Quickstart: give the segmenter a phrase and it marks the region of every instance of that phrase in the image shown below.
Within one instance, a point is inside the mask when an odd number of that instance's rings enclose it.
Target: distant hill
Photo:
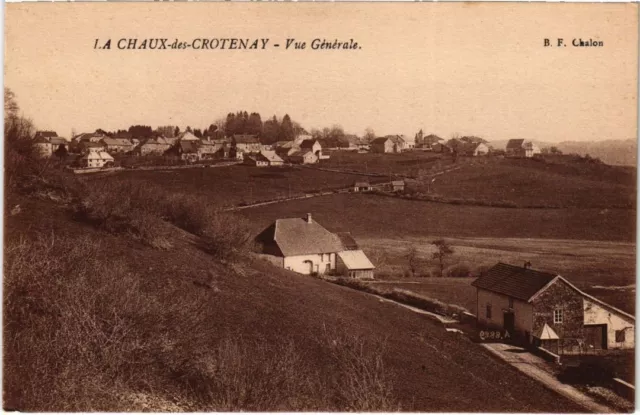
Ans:
[[[607,164],[614,165],[637,165],[637,144],[635,139],[627,139],[625,140],[614,140],[592,141],[578,142],[580,141],[564,141],[559,143],[555,143],[533,140],[540,148],[555,146],[565,154],[574,153],[581,155],[589,155],[600,159]],[[508,140],[495,140],[488,143],[496,149],[504,149]]]
[[[499,202],[518,207],[558,207],[610,209],[615,208],[633,208],[635,204],[636,169],[624,166],[615,166],[590,162],[586,159],[576,160],[569,156],[548,156],[543,159],[487,158],[467,158],[461,168],[438,177],[434,184],[423,184],[419,191],[428,192],[450,198],[469,200]]]

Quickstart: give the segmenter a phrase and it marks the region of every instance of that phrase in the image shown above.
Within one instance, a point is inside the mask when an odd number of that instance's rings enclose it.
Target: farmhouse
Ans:
[[[310,139],[305,139],[300,143],[299,148],[304,151],[309,151],[313,152],[316,156],[320,157],[322,153],[322,146],[318,140]]]
[[[263,157],[260,153],[255,153],[257,154],[251,154],[245,155],[243,160],[243,164],[256,167],[268,167],[269,163],[267,159]]]
[[[107,137],[104,134],[96,132],[93,133],[83,133],[72,137],[72,141],[76,142],[77,143],[88,141],[89,142],[96,143]]]
[[[200,156],[198,152],[198,142],[190,140],[179,140],[177,143],[167,150],[165,151],[164,155],[170,158],[178,158],[178,159],[190,162],[194,162],[199,160]]]
[[[302,151],[297,151],[291,154],[288,158],[291,163],[300,164],[314,164],[318,162],[318,156],[311,151],[304,151],[300,150]]]
[[[473,157],[478,156],[487,155],[489,152],[489,148],[486,144],[482,143],[468,142],[458,142],[457,146],[457,150],[460,155]]]
[[[199,141],[199,138],[197,137],[192,133],[188,131],[186,131],[178,135],[177,139],[183,141]]]
[[[133,150],[133,143],[129,139],[123,138],[108,138],[108,137],[101,140],[107,150],[111,152],[127,152]]]
[[[54,131],[37,131],[34,136],[34,139],[38,140],[39,139],[43,139],[47,141],[49,141],[49,139],[54,137],[58,137],[57,133]]]
[[[197,142],[197,148],[198,154],[200,159],[212,159],[227,158],[229,152],[227,147],[225,143],[221,143],[214,141],[206,140],[202,140]]]
[[[372,152],[379,153],[399,153],[405,149],[406,145],[405,141],[399,136],[388,136],[384,137],[380,137],[373,140],[370,144],[370,148]]]
[[[405,182],[402,180],[397,180],[391,182],[392,191],[397,192],[399,191],[400,192],[404,191],[405,187]]]
[[[280,141],[273,144],[273,147],[276,153],[281,157],[287,157],[301,150],[296,146],[295,146],[293,141]]]
[[[526,141],[525,139],[510,139],[506,146],[506,150],[505,157],[511,157],[530,158],[536,155],[541,153],[541,152],[537,145],[530,141]]]
[[[264,150],[259,153],[259,154],[267,160],[269,164],[269,166],[281,166],[284,164],[284,160],[277,155],[275,151],[270,151]]]
[[[282,166],[285,162],[273,151],[268,151],[264,150],[254,154],[249,154],[244,157],[244,164],[258,167],[277,166]]]
[[[114,161],[113,157],[108,153],[99,148],[93,148],[81,158],[81,163],[83,167],[92,168],[99,168],[104,167],[108,163]]]
[[[356,181],[354,184],[353,191],[356,192],[364,192],[371,191],[373,187],[371,185],[368,181]]]
[[[41,134],[44,133],[48,133],[55,134],[55,132],[40,132],[36,134],[34,142],[35,146],[39,151],[42,157],[49,157],[53,155],[61,146],[66,148],[69,144],[65,138],[49,135],[51,134]]]
[[[278,219],[256,237],[256,241],[261,247],[263,253],[274,256],[278,265],[284,268],[303,274],[326,274],[338,272],[346,276],[372,278],[374,267],[363,252],[359,250],[348,250],[344,245],[340,236],[329,231],[313,220],[311,214],[307,214],[306,218],[298,218]],[[354,247],[355,241],[349,245]]]
[[[139,145],[133,150],[138,154],[142,156],[152,154],[161,154],[167,150],[172,146],[163,139],[162,138],[152,139],[154,138],[146,140],[143,144]]]
[[[543,272],[530,269],[527,264],[523,267],[499,263],[471,284],[477,288],[477,318],[479,325],[505,330],[533,345],[557,354],[572,354],[601,353],[607,350],[634,348],[635,317],[583,292],[564,278],[553,273]]]
[[[102,151],[106,151],[106,149],[105,145],[101,142],[82,141],[77,146],[81,154],[86,154],[91,151],[101,150]]]
[[[234,150],[234,152],[251,153],[257,153],[262,150],[262,146],[257,136],[253,135],[243,134],[237,134],[232,137],[232,147]]]

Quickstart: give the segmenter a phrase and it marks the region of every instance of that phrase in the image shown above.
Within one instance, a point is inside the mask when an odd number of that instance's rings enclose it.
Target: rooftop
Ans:
[[[473,282],[472,285],[485,290],[494,292],[525,301],[527,301],[534,295],[555,278],[557,274],[533,270],[529,268],[520,267],[502,263],[498,263],[487,271],[485,275],[483,275]]]

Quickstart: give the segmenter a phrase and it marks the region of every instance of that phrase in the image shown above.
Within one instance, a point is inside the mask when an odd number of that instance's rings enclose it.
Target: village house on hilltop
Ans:
[[[527,342],[556,354],[578,354],[616,349],[634,349],[635,325],[635,317],[585,293],[557,274],[532,270],[528,266],[520,267],[499,263],[471,284],[477,288],[477,321],[482,326],[503,329],[523,337]]]
[[[302,274],[338,274],[354,278],[373,278],[374,265],[368,259],[362,250],[358,249],[354,239],[350,234],[334,234],[313,220],[312,215],[308,213],[306,218],[295,218],[279,219],[264,230],[256,237],[256,241],[264,254],[271,255],[279,266]]]
[[[51,157],[61,146],[68,150],[69,142],[64,138],[58,136],[56,132],[52,131],[37,131],[34,137],[34,142],[35,146],[39,151],[41,157]]]
[[[370,148],[372,152],[377,153],[399,153],[406,149],[406,141],[399,135],[394,136],[390,136],[380,137],[373,140],[370,144]]]
[[[505,156],[510,157],[531,158],[538,154],[541,154],[541,150],[533,142],[522,139],[510,139],[507,143]]]

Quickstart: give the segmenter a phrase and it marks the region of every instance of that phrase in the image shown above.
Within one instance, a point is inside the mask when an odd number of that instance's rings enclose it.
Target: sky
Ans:
[[[412,138],[419,129],[448,138],[454,135],[477,135],[492,141],[518,137],[549,142],[637,138],[638,4],[454,3],[15,3],[5,5],[5,85],[14,91],[23,114],[31,118],[39,129],[55,130],[61,136],[101,129],[115,130],[137,124],[203,128],[232,111],[260,112],[263,119],[287,113],[307,130],[340,124],[348,133],[363,135],[366,128],[373,128],[377,135],[404,134]],[[266,50],[118,50],[117,41],[123,38],[168,38],[169,42],[232,37],[247,39],[269,38]],[[358,41],[359,50],[311,50],[310,43],[315,39]],[[572,47],[573,38],[601,40],[603,47]],[[308,43],[305,50],[284,50],[288,37]],[[111,50],[94,49],[95,40],[112,40]],[[544,38],[555,44],[560,37],[569,46],[544,48]]]

